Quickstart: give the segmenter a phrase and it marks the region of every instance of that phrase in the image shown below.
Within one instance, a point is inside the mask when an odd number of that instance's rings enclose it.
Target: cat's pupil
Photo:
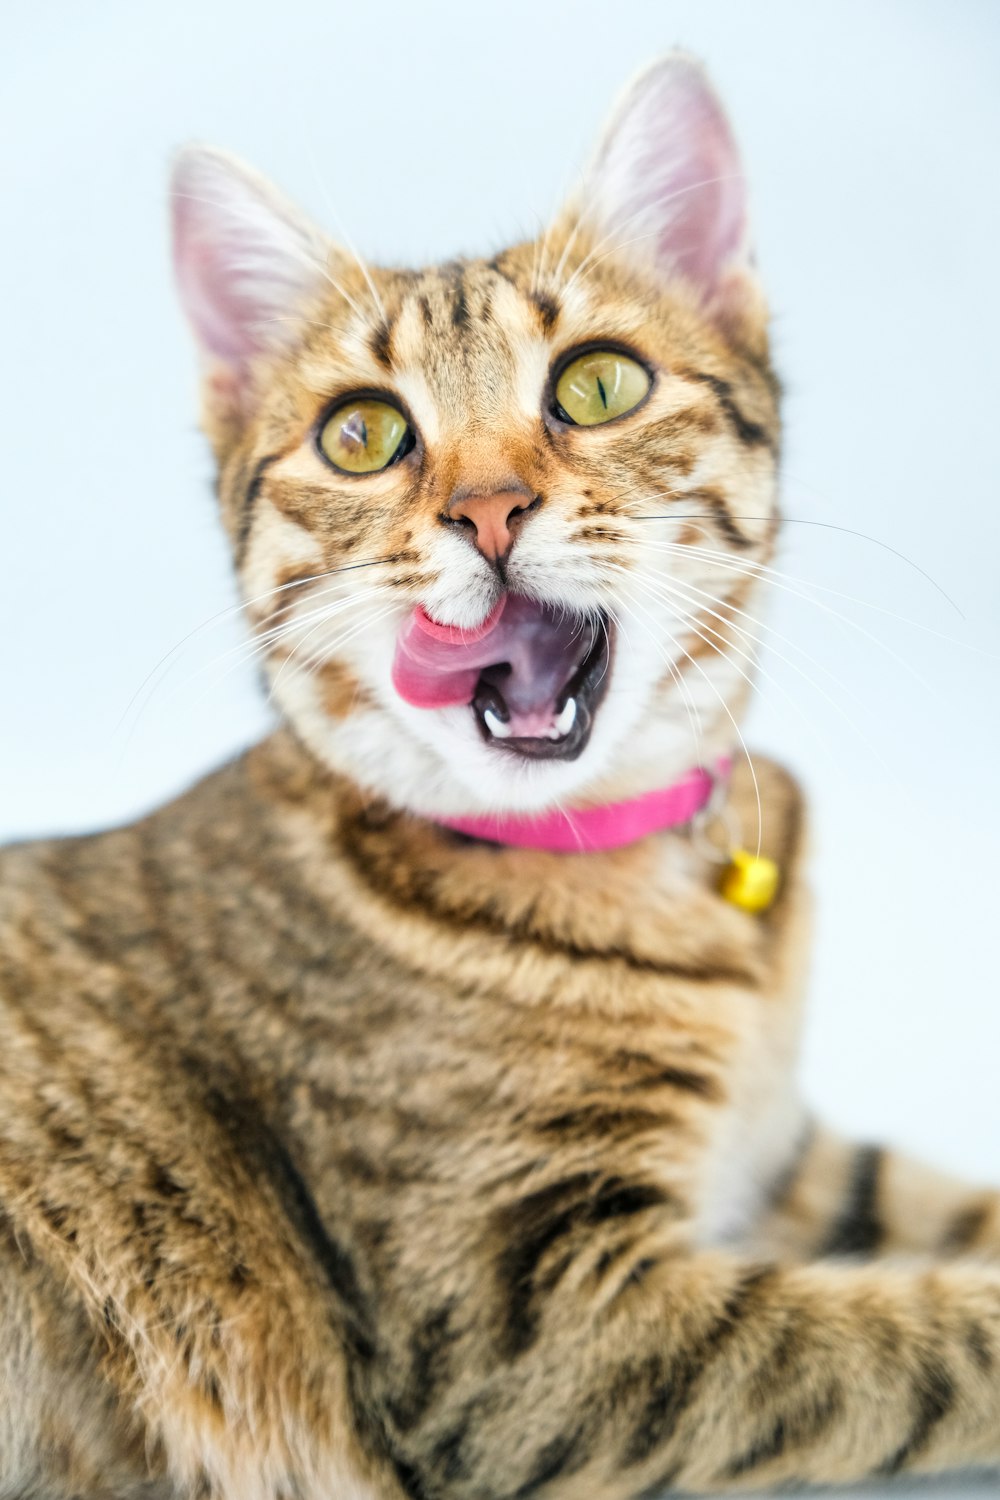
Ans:
[[[368,430],[366,422],[360,412],[355,412],[344,424],[341,430],[341,438],[346,447],[367,449],[368,443]]]

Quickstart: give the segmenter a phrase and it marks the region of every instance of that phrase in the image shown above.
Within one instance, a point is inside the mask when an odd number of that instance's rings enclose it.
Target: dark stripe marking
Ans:
[[[949,1371],[940,1362],[928,1362],[923,1365],[915,1394],[919,1411],[907,1439],[877,1472],[881,1474],[896,1474],[925,1449],[938,1425],[945,1419],[954,1405],[957,1393]]]
[[[681,376],[701,383],[712,391],[737,438],[747,447],[764,446],[773,450],[774,444],[768,431],[760,424],[746,417],[734,398],[731,384],[726,380],[702,371],[683,369],[678,372]]]
[[[711,983],[735,983],[755,990],[760,986],[754,972],[737,964],[658,961],[642,957],[621,946],[587,947],[578,941],[564,940],[533,928],[529,917],[505,919],[485,909],[458,911],[438,906],[438,892],[433,873],[415,865],[406,870],[407,888],[402,890],[397,867],[395,877],[378,854],[373,859],[358,835],[370,831],[364,813],[353,824],[346,819],[341,826],[341,853],[350,861],[353,870],[379,900],[403,910],[411,910],[465,935],[476,930],[510,941],[524,942],[542,953],[564,957],[580,964],[589,961],[618,962],[633,972]]]
[[[683,492],[683,499],[702,503],[707,507],[720,530],[733,545],[743,549],[753,545],[753,539],[740,530],[728,510],[724,494],[718,489],[711,487],[705,487]]]
[[[777,1418],[768,1434],[727,1465],[721,1477],[730,1480],[739,1479],[788,1452],[815,1442],[843,1412],[843,1401],[839,1391],[831,1390],[823,1398]]]
[[[786,1440],[786,1432],[784,1420],[779,1417],[776,1421],[770,1434],[752,1447],[745,1453],[731,1462],[724,1470],[724,1478],[732,1480],[748,1473],[762,1464],[780,1456],[784,1452]]]
[[[509,1500],[530,1500],[543,1487],[559,1477],[578,1472],[588,1461],[589,1455],[582,1430],[577,1430],[567,1434],[562,1434],[551,1440],[540,1449],[528,1478],[509,1496]]]
[[[712,1102],[719,1102],[724,1096],[716,1080],[702,1073],[677,1066],[657,1066],[654,1059],[649,1060],[655,1064],[652,1072],[640,1078],[623,1082],[621,1086],[626,1092],[665,1087],[692,1094]]]
[[[676,1120],[670,1115],[645,1108],[595,1104],[577,1107],[540,1121],[535,1128],[539,1134],[591,1134],[628,1136],[646,1131],[665,1131],[676,1125]]]
[[[466,1402],[456,1422],[437,1439],[431,1452],[428,1467],[434,1472],[435,1478],[451,1485],[470,1476],[472,1457],[467,1451],[470,1437],[482,1430],[484,1423],[494,1408],[494,1400],[490,1394],[477,1396]]]
[[[653,1483],[645,1488],[636,1496],[634,1500],[665,1500],[665,1495],[674,1485],[681,1472],[683,1465],[682,1461],[678,1460],[670,1464]]]
[[[496,1265],[505,1309],[505,1328],[499,1345],[502,1356],[511,1360],[531,1346],[537,1337],[539,1317],[536,1302],[536,1279],[541,1261],[559,1241],[577,1231],[667,1205],[671,1200],[666,1191],[652,1184],[624,1182],[621,1178],[601,1179],[597,1172],[581,1173],[538,1190],[501,1210],[496,1216],[497,1227],[505,1245]],[[560,1267],[561,1275],[568,1268],[573,1256],[568,1253]],[[546,1290],[551,1290],[551,1278],[547,1278]]]
[[[269,468],[283,456],[280,452],[262,458],[255,467],[240,504],[240,511],[235,546],[235,555],[237,567],[242,567],[255,515],[256,504],[264,478]]]
[[[994,1353],[983,1327],[979,1322],[970,1322],[965,1333],[965,1342],[971,1356],[978,1367],[984,1373],[991,1373],[994,1367]]]
[[[734,1288],[705,1335],[680,1351],[665,1370],[658,1363],[649,1372],[653,1385],[644,1408],[627,1441],[622,1458],[623,1466],[630,1467],[644,1462],[673,1435],[679,1419],[694,1398],[699,1383],[744,1321],[759,1304],[759,1295],[777,1273],[770,1267],[761,1267],[747,1272]]]
[[[778,1211],[788,1200],[805,1168],[817,1135],[817,1127],[814,1120],[808,1120],[802,1128],[788,1163],[777,1174],[768,1193],[768,1209],[773,1212]]]
[[[392,1465],[397,1479],[408,1500],[432,1500],[432,1493],[427,1487],[418,1471],[410,1463],[397,1453],[393,1452],[391,1456]]]
[[[985,1204],[975,1204],[963,1208],[952,1220],[942,1240],[941,1250],[943,1254],[958,1254],[970,1250],[977,1242],[991,1215],[989,1206]]]
[[[442,1383],[450,1376],[449,1355],[456,1338],[451,1326],[453,1306],[446,1303],[429,1316],[415,1330],[410,1340],[409,1365],[403,1390],[386,1400],[386,1410],[395,1428],[401,1432],[411,1431],[430,1408]]]
[[[456,277],[455,297],[452,312],[452,324],[457,329],[463,329],[468,326],[470,319],[470,314],[463,272]]]
[[[447,1483],[453,1483],[458,1480],[466,1478],[468,1474],[468,1464],[463,1450],[469,1436],[470,1424],[468,1416],[464,1415],[457,1425],[449,1430],[436,1442],[431,1455],[431,1465],[437,1475]]]
[[[552,298],[541,293],[533,293],[530,300],[538,311],[543,331],[547,333],[553,328],[560,315],[560,309],[558,305]]]
[[[345,1331],[353,1353],[367,1363],[375,1354],[374,1316],[367,1299],[361,1289],[353,1261],[348,1251],[328,1234],[314,1201],[283,1143],[252,1103],[223,1093],[213,1086],[206,1092],[205,1103],[209,1112],[238,1146],[241,1156],[252,1160],[275,1189],[289,1220],[313,1254],[344,1314]]]
[[[879,1184],[884,1153],[878,1146],[859,1147],[855,1154],[850,1179],[842,1207],[819,1252],[821,1257],[834,1257],[872,1255],[878,1250],[884,1238],[884,1228],[878,1212]]]
[[[393,362],[392,351],[393,326],[391,321],[380,321],[370,336],[369,345],[376,360],[385,370],[391,370]]]

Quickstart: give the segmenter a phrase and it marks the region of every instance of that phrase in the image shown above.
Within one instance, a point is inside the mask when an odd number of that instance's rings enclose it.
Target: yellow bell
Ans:
[[[777,893],[780,876],[778,865],[772,860],[762,855],[754,855],[743,849],[732,849],[730,856],[730,862],[723,874],[720,886],[721,893],[728,901],[746,911],[756,913],[766,910],[773,902]]]

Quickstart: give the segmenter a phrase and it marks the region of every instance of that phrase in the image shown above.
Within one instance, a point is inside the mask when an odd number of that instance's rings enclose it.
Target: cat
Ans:
[[[0,1496],[304,1500],[624,1497],[996,1464],[1000,1456],[1000,1201],[877,1148],[844,1142],[809,1116],[793,1082],[809,925],[801,797],[789,773],[744,753],[737,725],[751,689],[746,627],[776,546],[779,404],[737,150],[724,111],[698,63],[671,53],[625,93],[572,203],[536,242],[418,272],[371,269],[318,232],[263,180],[222,152],[191,147],[177,159],[173,198],[176,275],[201,356],[204,425],[218,461],[218,498],[252,632],[284,722],[272,736],[141,822],[96,836],[13,846],[3,854],[0,908]],[[719,863],[720,828],[750,851]]]

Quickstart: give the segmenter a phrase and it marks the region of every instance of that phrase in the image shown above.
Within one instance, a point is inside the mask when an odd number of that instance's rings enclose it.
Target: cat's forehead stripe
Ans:
[[[492,423],[502,417],[536,419],[547,366],[547,340],[541,335],[542,320],[531,299],[508,277],[487,262],[452,262],[431,269],[398,286],[397,300],[389,307],[386,330],[379,335],[380,345],[391,350],[393,382],[428,438],[444,426],[476,419]]]

